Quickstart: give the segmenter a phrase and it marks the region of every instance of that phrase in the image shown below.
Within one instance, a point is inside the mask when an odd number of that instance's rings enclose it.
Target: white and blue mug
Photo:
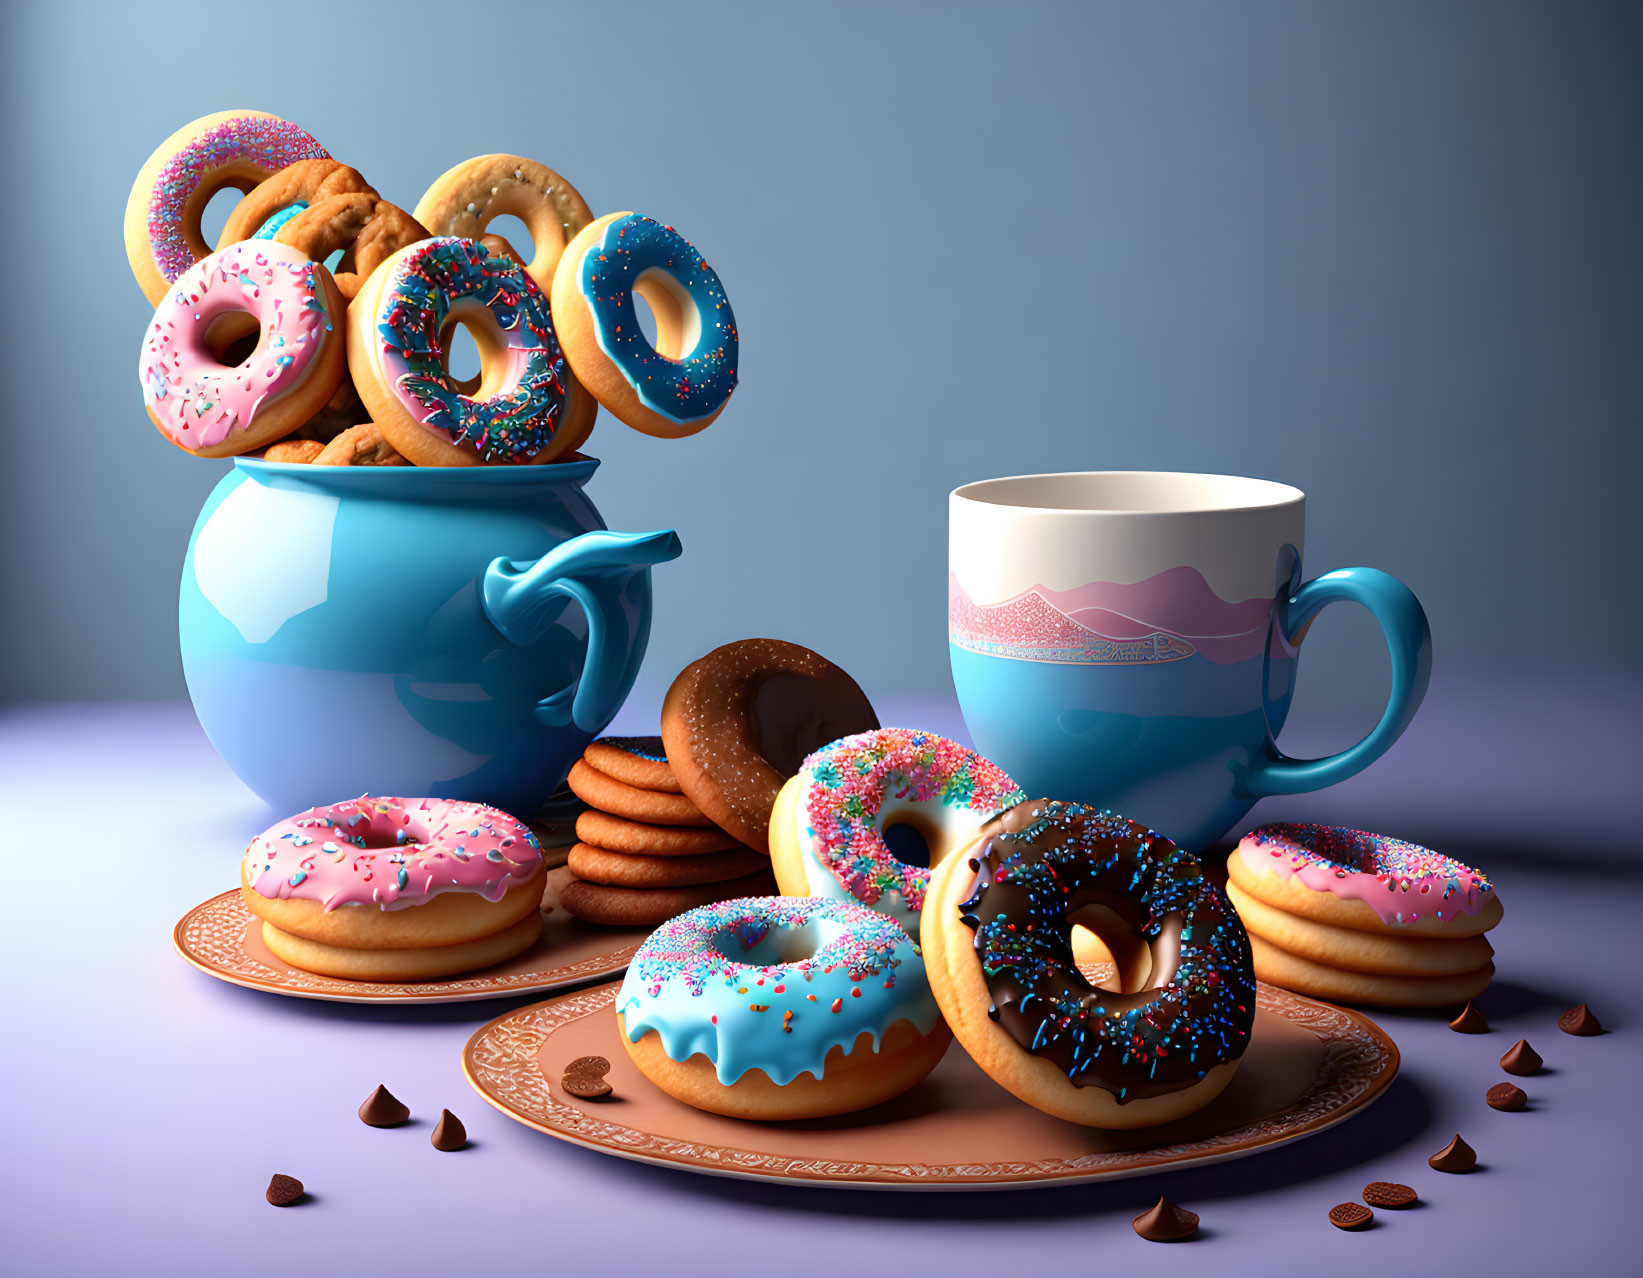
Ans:
[[[962,486],[950,494],[949,652],[958,701],[976,746],[1032,794],[1105,806],[1147,823],[1189,849],[1204,849],[1229,830],[1263,796],[1304,792],[1342,781],[1378,758],[1408,726],[1425,692],[1430,672],[1430,633],[1416,596],[1396,578],[1368,567],[1340,569],[1301,585],[1305,495],[1291,486],[1251,478],[1165,472],[1082,472],[992,479]],[[1381,624],[1391,657],[1392,691],[1381,721],[1356,746],[1319,760],[1290,760],[1275,745],[1291,704],[1298,646],[1315,614],[1338,599],[1362,603]]]

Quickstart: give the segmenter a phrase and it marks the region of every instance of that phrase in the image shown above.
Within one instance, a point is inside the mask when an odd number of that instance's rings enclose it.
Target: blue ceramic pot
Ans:
[[[292,811],[366,792],[479,800],[528,817],[555,791],[588,741],[607,725],[630,690],[647,645],[651,615],[650,566],[681,554],[675,532],[611,533],[582,489],[599,464],[593,460],[534,467],[323,467],[239,459],[203,505],[184,561],[179,606],[180,651],[193,706],[210,740],[235,773],[276,809]]]

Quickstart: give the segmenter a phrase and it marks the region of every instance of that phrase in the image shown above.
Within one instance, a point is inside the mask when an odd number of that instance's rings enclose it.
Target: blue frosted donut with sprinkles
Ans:
[[[641,1073],[671,1096],[700,1109],[742,1118],[782,1121],[850,1112],[878,1104],[915,1086],[939,1061],[952,1039],[927,983],[919,949],[895,921],[853,901],[756,896],[697,907],[665,923],[638,949],[615,1002],[620,1038]]]
[[[555,270],[551,296],[555,325],[572,372],[606,409],[632,428],[653,436],[675,438],[698,433],[716,420],[738,383],[738,337],[735,319],[719,277],[690,243],[673,228],[629,211],[603,216],[582,229],[568,245]],[[635,306],[635,294],[649,303],[655,322],[655,343],[644,335]]]

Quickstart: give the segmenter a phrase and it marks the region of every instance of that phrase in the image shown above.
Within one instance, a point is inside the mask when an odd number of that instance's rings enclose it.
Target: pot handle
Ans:
[[[493,559],[483,575],[481,601],[484,614],[511,643],[523,646],[539,640],[557,611],[554,605],[566,596],[577,601],[585,612],[588,629],[587,651],[581,677],[573,687],[556,692],[538,703],[536,714],[551,726],[573,725],[591,735],[604,729],[632,687],[647,644],[652,611],[647,572],[652,565],[673,560],[683,552],[677,533],[671,530],[640,534],[595,530],[574,537],[535,560]],[[631,587],[643,577],[646,588],[635,593]]]

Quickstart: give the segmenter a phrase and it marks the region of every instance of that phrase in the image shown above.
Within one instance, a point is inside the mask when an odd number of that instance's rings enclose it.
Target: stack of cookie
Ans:
[[[775,891],[767,853],[748,847],[716,825],[683,791],[659,737],[607,737],[592,742],[570,772],[569,787],[589,807],[575,820],[576,839],[567,859],[572,879],[560,890],[560,902],[569,913],[586,922],[616,926],[654,926],[700,904]]]
[[[1480,872],[1430,849],[1370,832],[1305,823],[1262,826],[1246,835],[1229,858],[1227,892],[1248,931],[1256,976],[1264,982],[1332,1001],[1410,1008],[1456,1006],[1486,990],[1493,975],[1493,949],[1484,934],[1499,922],[1503,909],[1490,881]]]

